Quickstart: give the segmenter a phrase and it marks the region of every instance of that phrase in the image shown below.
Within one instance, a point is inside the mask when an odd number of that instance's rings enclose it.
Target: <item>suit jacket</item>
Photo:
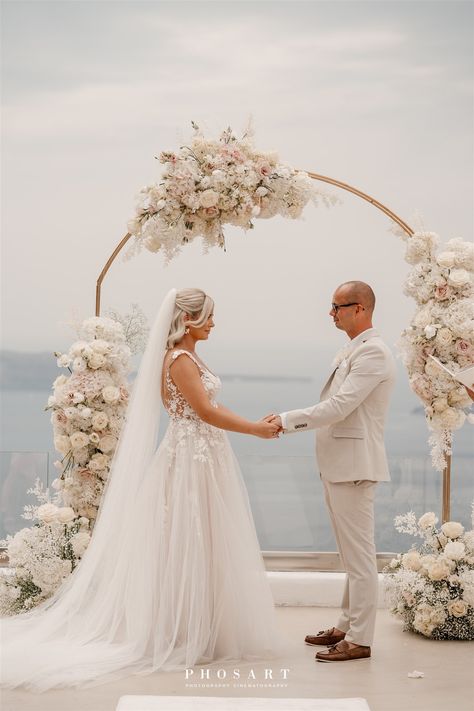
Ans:
[[[395,362],[390,350],[375,329],[368,329],[354,340],[352,349],[330,376],[321,393],[321,402],[315,406],[285,413],[286,423],[285,432],[292,432],[317,428],[316,439],[316,450],[321,477],[333,482],[367,479],[377,481],[386,481],[390,478],[384,442],[384,426],[390,396],[395,380]]]

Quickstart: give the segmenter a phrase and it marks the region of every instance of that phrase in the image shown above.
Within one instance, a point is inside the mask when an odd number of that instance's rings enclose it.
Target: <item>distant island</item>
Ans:
[[[53,352],[25,352],[9,350],[1,350],[0,355],[0,390],[11,390],[46,391],[51,389],[52,384],[56,377],[62,373],[66,374],[67,370],[63,368],[58,368],[55,357]],[[296,376],[229,373],[220,376],[223,381],[268,382],[287,382],[312,383],[312,378],[308,376]],[[131,382],[136,375],[136,370],[130,374]]]

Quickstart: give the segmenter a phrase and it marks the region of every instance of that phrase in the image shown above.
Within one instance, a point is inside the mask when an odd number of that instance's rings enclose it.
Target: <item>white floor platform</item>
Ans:
[[[366,699],[371,711],[472,711],[474,698],[474,678],[473,674],[474,644],[465,642],[434,642],[417,635],[403,632],[401,624],[391,616],[387,610],[379,610],[377,617],[376,638],[371,659],[333,664],[321,664],[314,661],[315,649],[303,643],[304,635],[335,624],[338,610],[319,607],[278,607],[277,614],[281,629],[293,644],[288,656],[270,664],[240,664],[240,685],[216,679],[200,683],[199,688],[186,681],[184,673],[158,673],[144,677],[130,677],[121,681],[80,691],[57,690],[43,694],[34,694],[20,690],[3,691],[0,704],[2,711],[115,711],[122,696],[183,696],[250,697],[284,699],[324,699],[357,698]],[[264,670],[272,666],[274,682],[264,682]],[[416,670],[424,671],[424,678],[408,678],[408,673]],[[281,667],[289,669],[287,681],[279,679]],[[257,681],[244,681],[252,667]],[[229,674],[236,665],[230,665]]]
[[[370,711],[365,699],[316,699],[288,698],[284,699],[247,697],[248,698],[228,697],[204,697],[124,696],[119,701],[116,711]]]

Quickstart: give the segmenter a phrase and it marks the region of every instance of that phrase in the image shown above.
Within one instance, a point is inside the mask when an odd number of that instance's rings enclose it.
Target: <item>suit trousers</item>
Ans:
[[[375,490],[378,482],[368,480],[333,482],[322,478],[326,501],[339,552],[346,575],[345,585],[342,602],[342,614],[335,626],[346,633],[346,640],[360,645],[372,646],[378,598],[378,579],[374,533],[374,506]]]

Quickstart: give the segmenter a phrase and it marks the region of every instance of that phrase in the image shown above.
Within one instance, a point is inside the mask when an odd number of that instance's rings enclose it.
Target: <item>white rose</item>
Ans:
[[[76,408],[72,407],[67,407],[69,408],[65,408],[64,413],[67,418],[70,419],[74,418],[76,416],[77,412]]]
[[[106,386],[102,391],[102,395],[106,403],[113,404],[119,400],[120,396],[120,392],[118,388],[114,386]]]
[[[97,353],[104,355],[104,354],[109,353],[112,349],[112,345],[106,341],[102,339],[97,339],[93,341],[92,340],[91,345],[92,349]]]
[[[48,524],[56,520],[58,511],[58,507],[55,505],[50,503],[46,503],[38,507],[36,514],[37,518],[41,521]]]
[[[448,577],[451,571],[450,567],[446,560],[440,559],[430,564],[427,570],[428,576],[431,580],[437,581],[442,580]]]
[[[76,518],[76,514],[71,507],[60,507],[57,512],[57,518],[59,522],[64,524],[68,523],[72,521]]]
[[[449,405],[457,405],[462,408],[463,407],[469,407],[472,402],[464,387],[454,387],[448,394],[448,399]]]
[[[83,393],[79,392],[75,392],[73,395],[73,402],[76,404],[82,403],[84,401],[85,397]]]
[[[69,451],[71,447],[71,443],[69,437],[65,435],[57,435],[54,439],[54,446],[56,450],[63,454],[65,454]]]
[[[434,526],[435,526],[438,521],[438,519],[434,512],[427,512],[420,517],[418,521],[418,526],[423,530],[425,530]]]
[[[80,449],[85,446],[89,443],[89,439],[88,435],[81,431],[77,431],[72,433],[70,437],[70,441],[73,449]]]
[[[436,336],[437,331],[437,327],[433,324],[428,324],[424,329],[424,331],[426,338],[430,339]]]
[[[202,207],[207,208],[215,206],[217,203],[219,198],[219,194],[215,191],[211,189],[201,191],[200,198],[200,203]]]
[[[87,364],[85,360],[81,357],[77,356],[79,357],[74,358],[72,366],[72,370],[77,373],[78,372],[82,372],[86,370],[87,368]]]
[[[466,418],[466,414],[462,410],[458,410],[452,407],[449,407],[441,413],[440,418],[441,423],[443,427],[449,430],[453,430],[458,429],[463,425]]]
[[[108,453],[114,450],[117,444],[117,440],[114,436],[110,435],[104,435],[100,440],[98,444],[99,449],[103,452]]]
[[[71,364],[71,359],[68,354],[62,354],[57,360],[57,365],[60,367],[67,367]]]
[[[466,284],[470,281],[470,276],[467,270],[463,269],[452,269],[449,274],[448,279],[449,283],[456,287],[460,287]]]
[[[446,619],[446,615],[442,607],[437,607],[432,610],[430,614],[430,622],[438,626],[444,623]]]
[[[107,467],[109,461],[109,457],[105,454],[95,454],[92,458],[89,463],[89,470],[96,472],[100,472]]]
[[[455,539],[461,536],[464,532],[464,527],[459,523],[454,521],[450,521],[444,523],[441,527],[442,532],[450,539]]]
[[[453,340],[453,335],[449,328],[443,327],[437,331],[435,340],[437,344],[442,348],[447,346],[451,344]]]
[[[81,558],[87,548],[90,541],[90,534],[86,531],[81,531],[73,535],[70,540],[74,553],[77,558]]]
[[[447,607],[449,614],[456,617],[461,617],[466,615],[467,611],[467,607],[464,601],[460,599],[455,599],[450,602]]]
[[[105,357],[102,354],[98,353],[94,353],[89,360],[89,367],[93,369],[97,369],[104,366],[107,362]]]
[[[422,566],[421,557],[418,552],[413,550],[408,552],[402,556],[402,563],[403,567],[407,568],[407,569],[415,571],[419,570]]]
[[[53,388],[56,389],[56,388],[60,387],[66,383],[68,379],[65,375],[62,374],[55,379],[53,383]]]
[[[107,426],[108,422],[108,417],[105,413],[101,412],[97,412],[92,419],[92,424],[93,428],[99,430],[103,430]]]
[[[421,573],[428,574],[428,569],[431,564],[437,560],[437,556],[430,554],[426,555],[423,555],[421,559],[422,564],[423,568],[422,567]]]
[[[90,408],[86,407],[85,407],[80,410],[80,416],[85,419],[91,416],[92,415],[92,411]]]
[[[89,436],[89,440],[91,443],[95,445],[99,443],[100,437],[97,432],[92,432]]]
[[[454,541],[450,541],[445,545],[444,553],[446,557],[452,560],[461,560],[464,556],[466,552],[464,544],[462,542]]]
[[[437,398],[432,402],[432,406],[435,412],[440,413],[447,409],[448,405],[447,397],[443,396],[438,398]]]
[[[48,407],[51,407],[55,405],[56,403],[56,399],[54,395],[52,395],[48,397],[48,401],[47,403]]]
[[[452,268],[454,265],[456,256],[454,252],[450,251],[440,253],[437,257],[436,260],[439,266],[443,268]]]
[[[430,637],[432,633],[435,626],[431,624],[427,623],[421,618],[416,614],[413,623],[414,628],[426,637]]]

